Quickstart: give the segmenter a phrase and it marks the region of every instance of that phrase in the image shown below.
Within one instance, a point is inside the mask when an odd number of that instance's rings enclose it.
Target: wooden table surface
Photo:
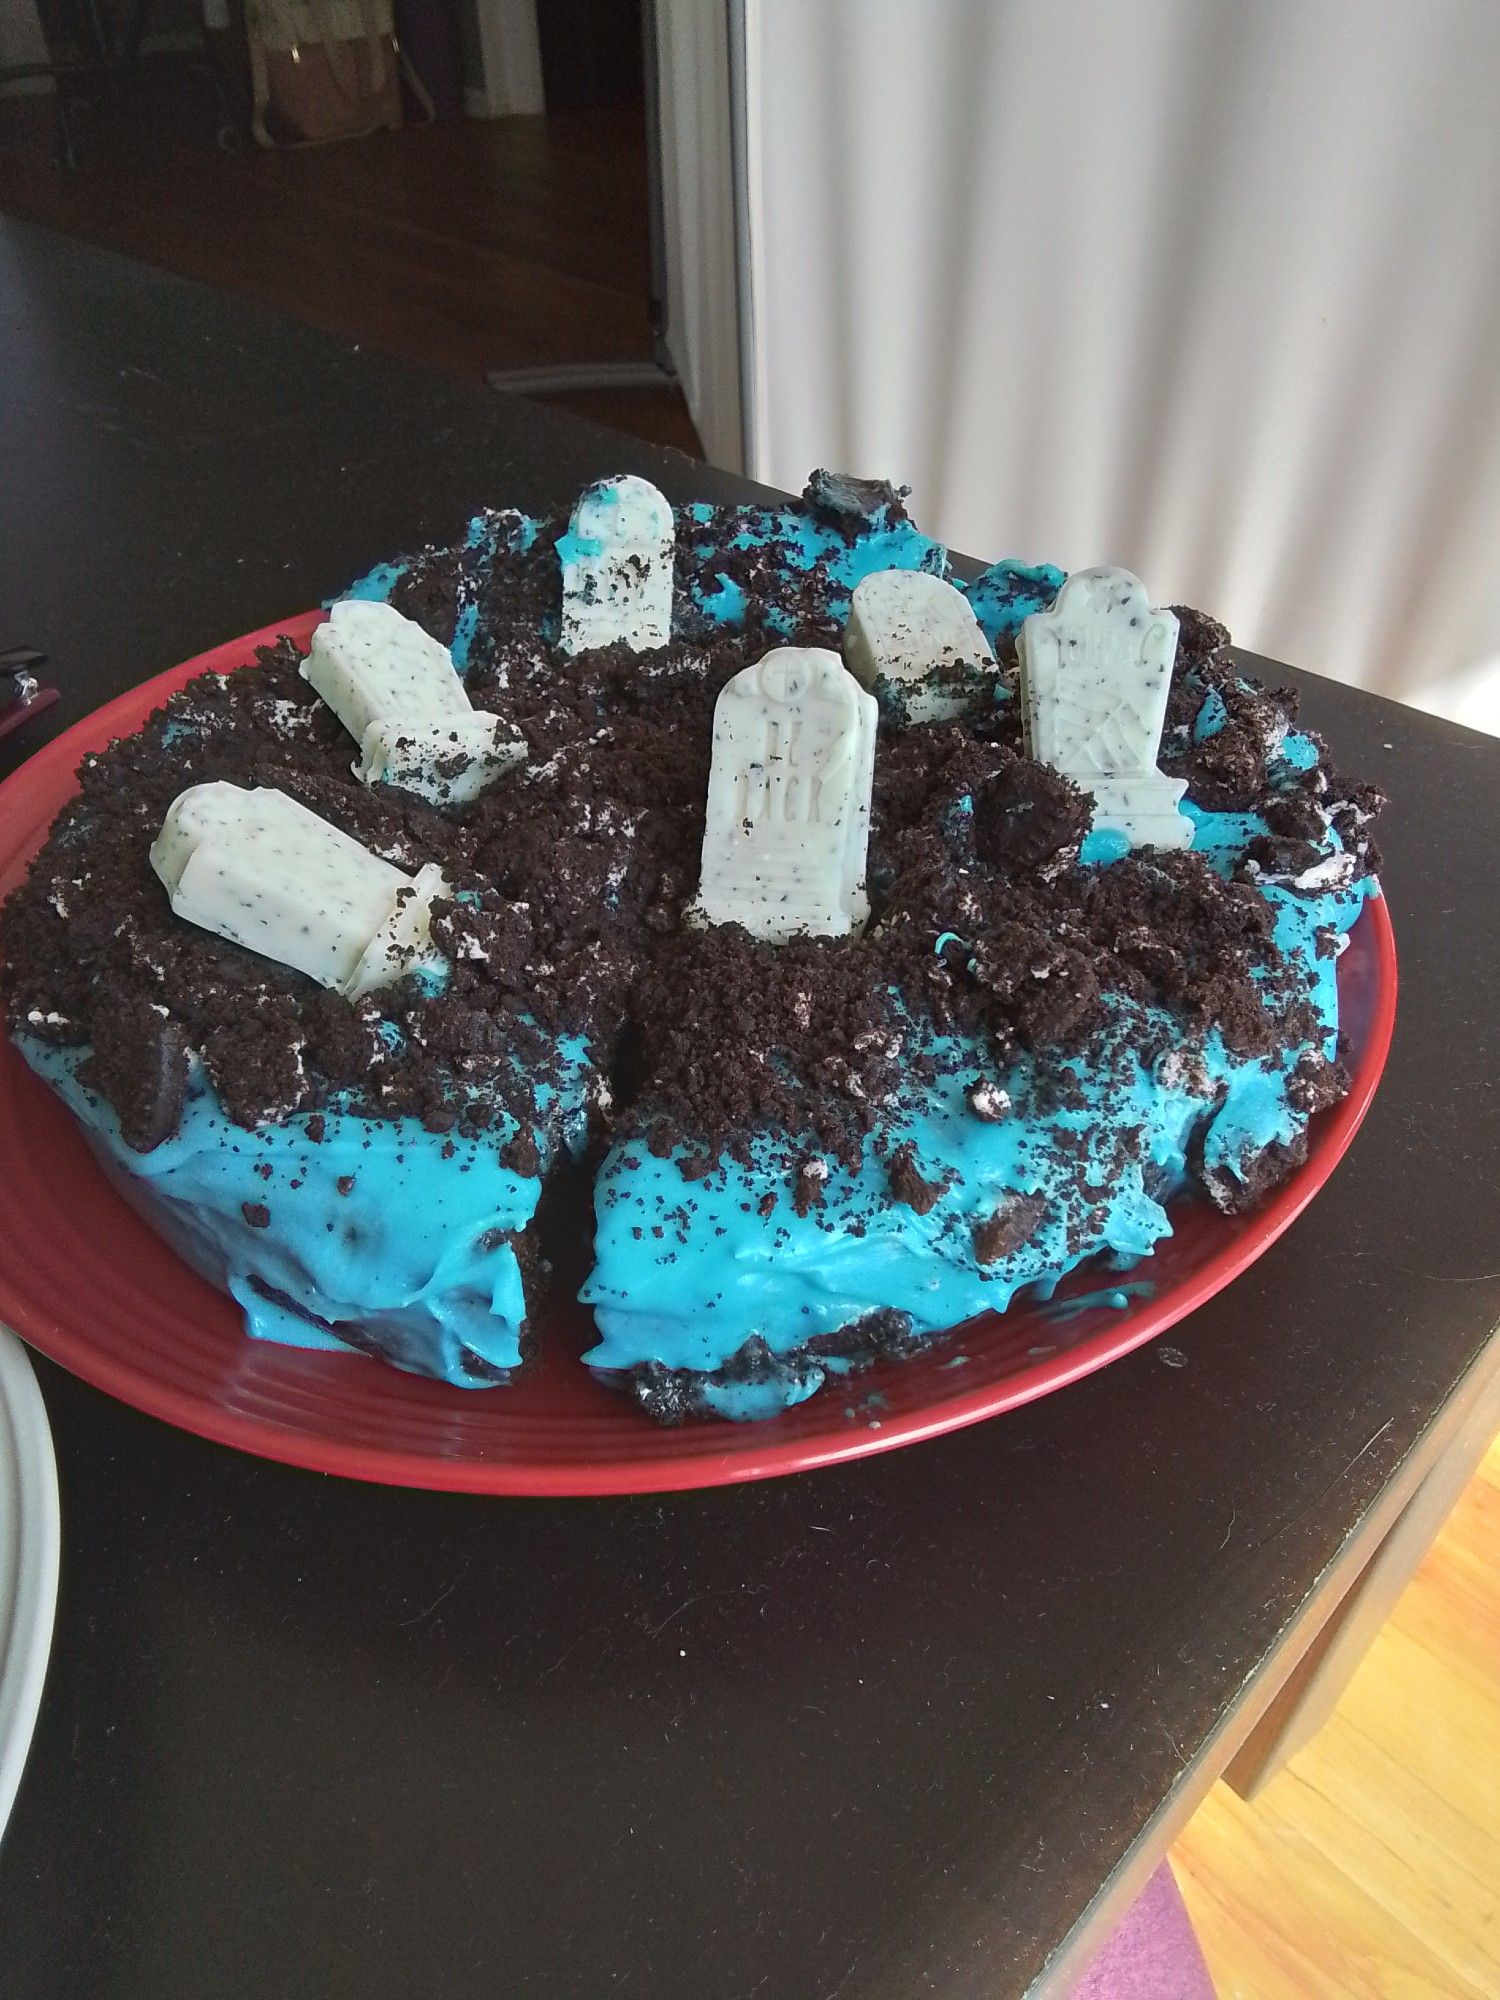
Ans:
[[[1500,1124],[1495,1111],[1500,744],[1297,671],[1307,720],[1330,735],[1342,765],[1390,788],[1386,881],[1402,959],[1402,1010],[1386,1082],[1346,1163],[1292,1231],[1232,1287],[1167,1337],[1060,1395],[942,1441],[818,1475],[702,1494],[610,1502],[508,1503],[360,1487],[239,1456],[134,1414],[39,1362],[59,1456],[65,1536],[56,1641],[34,1749],[0,1854],[0,1987],[39,2000],[582,1996],[650,2000],[955,2000],[1059,1989],[1221,1768],[1500,1363]],[[555,504],[603,472],[637,469],[678,499],[743,495],[743,483],[532,407],[482,395],[43,232],[0,226],[0,643],[46,646],[64,693],[43,734],[163,666],[324,597],[381,556],[457,529],[477,504]]]

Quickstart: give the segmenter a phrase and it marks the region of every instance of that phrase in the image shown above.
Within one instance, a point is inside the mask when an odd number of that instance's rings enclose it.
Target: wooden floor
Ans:
[[[82,164],[70,173],[54,159],[49,99],[0,99],[0,210],[40,222],[470,380],[483,380],[486,369],[649,358],[647,207],[642,113],[637,109],[574,112],[554,117],[450,122],[323,148],[269,154],[253,145],[229,156],[215,145],[211,99],[182,63],[149,65],[138,93],[87,123]],[[681,394],[649,390],[549,398],[631,433],[702,455]]]
[[[1500,1446],[1498,1441],[1348,1688],[1333,1719],[1250,1806],[1219,1784],[1172,1851],[1174,1867],[1222,2000],[1492,2000],[1500,1996]]]

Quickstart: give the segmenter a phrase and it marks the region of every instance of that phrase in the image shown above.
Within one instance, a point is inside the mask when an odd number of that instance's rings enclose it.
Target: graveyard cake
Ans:
[[[594,1260],[582,1292],[598,1331],[585,1362],[659,1418],[768,1416],[878,1356],[903,1356],[1026,1290],[1044,1295],[1087,1259],[1118,1270],[1150,1255],[1183,1199],[1247,1208],[1305,1157],[1308,1120],[1343,1094],[1335,962],[1374,882],[1373,791],[1341,785],[1289,696],[1248,681],[1211,618],[1157,607],[1128,572],[999,564],[963,584],[891,487],[815,474],[799,505],[677,508],[632,477],[591,487],[568,518],[483,513],[459,543],[376,569],[333,608],[306,657],[286,638],[238,673],[194,679],[135,735],[83,763],[81,787],[4,916],[10,1029],[29,1063],[70,1105],[111,1177],[190,1263],[233,1294],[255,1336],[365,1352],[468,1388],[503,1383],[524,1360],[549,1270],[537,1208],[549,1179],[593,1178]]]

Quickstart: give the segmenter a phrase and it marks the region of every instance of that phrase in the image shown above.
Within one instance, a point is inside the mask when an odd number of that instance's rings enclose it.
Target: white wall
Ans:
[[[1219,613],[1248,646],[1500,726],[1500,0],[744,0],[752,360],[748,471],[795,489],[815,462],[909,479],[921,523],[971,552],[1136,567],[1160,600],[1189,600]]]

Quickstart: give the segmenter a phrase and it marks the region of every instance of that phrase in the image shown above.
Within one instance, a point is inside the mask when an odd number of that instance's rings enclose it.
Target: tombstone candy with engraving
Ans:
[[[992,698],[997,676],[995,657],[966,597],[948,581],[922,571],[890,569],[867,574],[854,588],[843,649],[850,671],[875,694],[885,717],[896,724],[949,721],[959,716],[984,692]]]
[[[635,475],[624,475],[591,485],[580,495],[567,532],[557,543],[562,577],[561,646],[568,654],[622,643],[635,653],[663,646],[670,641],[674,574],[675,528],[671,505],[653,484]]]
[[[525,760],[525,745],[497,716],[474,711],[449,649],[387,603],[345,600],[333,604],[328,620],[316,630],[300,672],[341,721],[361,750],[353,771],[366,784],[391,783],[442,806],[472,802],[497,776]]]
[[[709,923],[738,922],[758,938],[781,941],[798,934],[843,936],[862,931],[868,916],[865,876],[877,719],[877,702],[846,672],[837,654],[822,648],[780,648],[737,674],[723,688],[716,703],[701,881],[694,915]]]
[[[350,999],[358,999],[413,972],[435,971],[443,962],[429,933],[432,901],[452,894],[439,866],[427,863],[414,878],[375,854],[278,788],[245,789],[224,780],[190,786],[171,803],[148,856],[176,915],[204,929],[300,971]]]
[[[1141,580],[1121,568],[1096,568],[1071,574],[1049,610],[1028,616],[1019,634],[1023,731],[1028,754],[1061,772],[1094,797],[1094,832],[1112,832],[1135,847],[1185,848],[1191,844],[1194,824],[1179,806],[1187,784],[1159,771],[1157,760],[1178,640],[1178,621],[1171,611],[1152,607]]]

